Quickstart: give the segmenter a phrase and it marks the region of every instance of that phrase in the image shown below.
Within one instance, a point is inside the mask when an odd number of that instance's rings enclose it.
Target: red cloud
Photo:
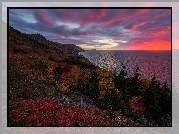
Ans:
[[[157,27],[159,28],[149,28],[145,30],[142,31],[143,36],[144,34],[147,35],[153,35],[157,36],[158,35],[165,34],[171,31],[171,27],[169,26],[164,28]]]
[[[81,25],[83,26],[90,23],[94,22],[98,23],[97,22],[99,23],[100,22],[102,17],[105,16],[106,12],[106,9],[101,9],[99,10],[84,10],[83,14],[82,12],[81,21]]]
[[[140,23],[133,24],[129,26],[125,27],[125,29],[127,29],[134,30],[136,27],[145,25],[147,22],[138,22]]]
[[[117,10],[109,9],[92,9],[94,10],[86,9],[76,9],[78,10],[70,9],[65,9],[45,10],[37,9],[32,11],[29,10],[26,14],[28,15],[28,12],[32,14],[34,13],[34,16],[37,22],[36,23],[23,22],[24,27],[29,25],[31,31],[27,31],[29,32],[40,31],[44,33],[50,33],[54,36],[48,38],[53,39],[55,35],[61,35],[67,37],[67,38],[80,36],[78,37],[80,38],[72,41],[83,42],[91,36],[89,42],[93,42],[92,38],[96,38],[99,36],[109,37],[115,40],[121,39],[122,40],[127,40],[124,44],[119,42],[121,48],[123,45],[125,49],[152,49],[152,44],[160,44],[162,47],[164,43],[170,45],[171,31],[170,16],[171,10],[149,9],[121,9]],[[10,16],[11,17],[10,21],[13,26],[13,22],[19,21],[17,20],[25,16],[18,17],[19,16],[17,13],[17,17]],[[22,29],[25,31],[27,30],[22,27],[19,22],[17,28]],[[174,31],[177,28],[179,23],[175,23],[173,27]],[[72,28],[69,26],[74,24],[79,26]],[[45,26],[38,22],[43,22],[41,23],[47,24]],[[125,29],[128,29],[132,31],[126,31]],[[154,41],[154,39],[158,39],[158,41]],[[169,39],[164,41],[163,39]],[[168,47],[165,44],[164,47]],[[66,41],[73,40],[71,39]],[[62,24],[59,23],[62,22]]]
[[[170,29],[169,31],[167,27],[166,29],[163,29],[163,31],[160,31],[156,33],[158,35],[165,34],[169,32],[170,32]]]
[[[36,14],[39,20],[50,25],[51,26],[53,26],[53,23],[46,17],[47,16],[42,13],[43,12],[38,11],[37,10]]]
[[[106,13],[106,9],[103,9],[99,10],[99,12],[100,16],[104,16]]]
[[[147,9],[141,9],[139,12],[140,16],[142,14],[144,14],[149,10]]]

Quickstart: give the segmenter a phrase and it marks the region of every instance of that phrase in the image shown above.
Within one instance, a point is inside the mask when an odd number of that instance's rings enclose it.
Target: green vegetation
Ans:
[[[31,35],[23,34],[16,30],[10,27],[9,50],[9,96],[10,126],[74,126],[111,126],[109,125],[118,126],[118,125],[125,126],[137,126],[141,125],[148,126],[153,126],[155,125],[162,126],[161,118],[167,114],[171,115],[171,91],[166,82],[162,84],[158,82],[154,76],[152,80],[145,79],[141,79],[138,72],[139,68],[136,69],[135,74],[131,77],[127,78],[127,71],[124,65],[118,75],[106,70],[101,69],[93,65],[85,58],[76,54],[72,54],[74,48],[78,50],[83,50],[73,45],[68,48],[68,45],[65,45],[48,41],[42,36],[38,34]],[[82,109],[67,105],[57,100],[57,98],[67,96],[72,98],[77,93],[86,96],[95,101],[96,106],[86,107]],[[39,119],[45,119],[42,114],[50,116],[48,121],[39,123],[41,121],[34,117],[34,113],[39,115]],[[86,112],[81,115],[74,113],[76,111]],[[119,115],[124,120],[117,122]],[[39,101],[43,101],[43,105],[42,107]],[[86,116],[91,122],[85,120]],[[49,103],[49,109],[45,106]],[[80,99],[75,97],[74,101]],[[38,109],[33,112],[34,107]],[[25,105],[24,109],[20,107]],[[15,115],[20,113],[19,117]],[[63,50],[63,46],[67,47]],[[21,115],[23,112],[25,116]],[[39,113],[43,111],[43,114]],[[71,117],[74,117],[71,121]]]
[[[97,68],[97,67],[90,63],[84,62],[79,59],[83,58],[79,56],[72,56],[74,57],[70,57],[63,60],[63,62],[64,62],[71,65],[77,65],[79,68],[84,69],[90,69],[88,68],[93,69]]]

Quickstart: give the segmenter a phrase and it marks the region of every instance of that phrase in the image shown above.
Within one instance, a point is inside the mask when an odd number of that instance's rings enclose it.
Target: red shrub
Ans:
[[[21,99],[14,99],[9,102],[10,104],[10,110],[11,108],[9,119],[10,117],[10,125],[15,126],[87,126],[104,125],[106,125],[101,122],[102,117],[100,117],[97,113],[95,116],[95,111],[101,112],[100,111],[100,109],[91,109],[89,112],[89,109],[81,108],[77,108],[72,106],[68,106],[64,104],[59,101],[47,98],[39,98],[35,100],[29,99],[27,99],[22,101]],[[26,118],[27,120],[24,119]]]
[[[128,104],[129,108],[133,109],[138,115],[140,115],[144,112],[146,108],[144,107],[142,102],[137,102],[142,99],[142,96],[135,96],[130,99]]]

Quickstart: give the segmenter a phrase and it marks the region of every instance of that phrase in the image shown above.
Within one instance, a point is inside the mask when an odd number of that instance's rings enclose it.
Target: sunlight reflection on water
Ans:
[[[119,73],[122,68],[122,65],[125,65],[127,71],[129,76],[133,75],[137,67],[139,67],[139,73],[141,74],[141,78],[146,78],[151,80],[155,74],[157,80],[158,80],[163,83],[163,82],[167,81],[168,85],[171,85],[171,51],[137,51],[117,50],[106,51],[98,50],[91,50],[83,52],[79,53],[81,54],[85,57],[95,65],[99,66],[101,68],[113,71]]]

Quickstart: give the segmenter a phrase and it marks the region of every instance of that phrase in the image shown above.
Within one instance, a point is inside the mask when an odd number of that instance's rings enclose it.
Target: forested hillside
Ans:
[[[82,56],[77,53],[85,50],[73,44],[63,44],[47,40],[46,38],[39,34],[28,34],[22,33],[10,26],[9,28],[8,61],[8,95],[9,103],[8,116],[8,126],[171,126],[171,119],[166,119],[166,117],[171,117],[171,92],[166,83],[161,84],[153,77],[152,82],[147,79],[141,79],[137,68],[134,77],[126,78],[127,72],[124,65],[120,73],[116,75],[109,71],[98,68],[100,67],[95,66]]]

